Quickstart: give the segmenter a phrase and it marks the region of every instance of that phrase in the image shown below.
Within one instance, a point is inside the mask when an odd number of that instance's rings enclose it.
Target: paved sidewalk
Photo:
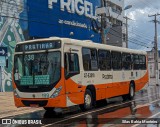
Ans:
[[[15,107],[14,102],[13,96],[13,92],[0,92],[0,118],[2,118],[15,115],[27,113],[36,111],[41,110],[43,109],[41,108],[35,108],[25,107],[19,108]]]

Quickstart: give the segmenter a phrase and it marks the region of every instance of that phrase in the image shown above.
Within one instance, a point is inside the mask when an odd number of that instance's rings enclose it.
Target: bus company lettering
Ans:
[[[84,73],[84,78],[94,78],[95,76],[95,74],[93,73]]]
[[[26,51],[41,50],[44,49],[50,49],[54,47],[53,43],[41,43],[37,44],[30,44],[26,45],[28,44],[24,45],[25,46],[24,49]]]
[[[93,3],[89,2],[85,0],[60,0],[60,7],[61,11],[65,11],[65,10],[70,13],[77,13],[79,15],[85,15],[87,17],[92,18],[96,18],[95,14],[93,14],[94,12],[92,11],[94,11],[93,7]],[[58,3],[58,0],[48,0],[48,8],[52,9],[53,7],[53,3]]]
[[[108,75],[102,74],[102,79],[113,79],[113,75]]]

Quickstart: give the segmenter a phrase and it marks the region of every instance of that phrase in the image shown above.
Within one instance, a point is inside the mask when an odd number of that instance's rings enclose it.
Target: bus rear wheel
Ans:
[[[134,98],[135,92],[134,84],[132,83],[131,82],[129,89],[129,94],[125,95],[122,96],[122,97],[124,101],[128,100],[132,100]]]
[[[90,110],[93,106],[93,97],[91,91],[87,89],[84,96],[84,104],[81,104],[80,107],[82,111]]]
[[[135,92],[134,84],[132,82],[130,85],[129,96],[129,100],[132,100],[134,98]]]

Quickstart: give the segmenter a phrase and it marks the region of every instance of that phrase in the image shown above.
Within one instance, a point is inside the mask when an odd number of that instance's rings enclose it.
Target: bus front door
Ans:
[[[84,99],[82,82],[81,71],[80,72],[81,54],[80,56],[81,49],[80,47],[71,45],[65,44],[64,49],[64,63],[65,81],[66,92],[67,100],[67,106],[70,106],[78,104],[82,104]]]

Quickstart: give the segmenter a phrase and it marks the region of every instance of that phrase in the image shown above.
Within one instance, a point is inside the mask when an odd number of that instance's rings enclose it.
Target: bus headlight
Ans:
[[[62,88],[62,86],[61,86],[57,88],[50,97],[50,98],[54,98],[58,96]]]
[[[19,96],[15,88],[14,90],[14,94],[18,99],[19,97]]]

